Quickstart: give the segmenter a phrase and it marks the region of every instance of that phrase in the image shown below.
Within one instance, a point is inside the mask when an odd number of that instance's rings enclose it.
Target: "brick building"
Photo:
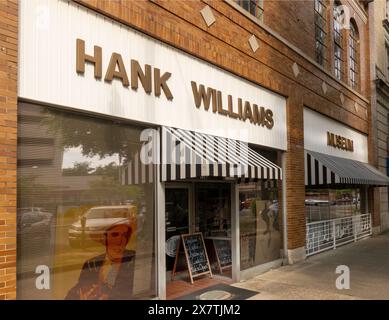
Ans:
[[[346,0],[282,1],[260,0],[174,1],[4,0],[0,7],[0,299],[167,298],[174,289],[175,270],[189,267],[193,281],[212,272],[222,279],[238,281],[285,263],[295,263],[326,248],[330,231],[346,243],[379,230],[381,216],[378,186],[388,185],[387,177],[374,168],[378,163],[370,58],[372,35],[369,25],[373,4],[367,1]],[[317,231],[321,239],[313,239],[311,229],[323,221],[332,220],[335,230]],[[180,255],[178,241],[188,249]]]

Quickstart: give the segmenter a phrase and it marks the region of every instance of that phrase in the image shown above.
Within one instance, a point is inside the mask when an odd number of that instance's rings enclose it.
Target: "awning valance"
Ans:
[[[272,179],[276,180],[282,178],[282,172],[281,168],[270,161],[248,146],[248,144],[237,140],[220,137],[196,132],[168,127],[162,127],[162,156],[161,181],[168,181],[192,178],[207,177],[228,177],[246,179]]]
[[[135,185],[149,183],[153,183],[154,179],[154,164],[144,164],[140,152],[136,152],[129,161],[119,168],[120,172],[119,171],[120,181],[122,185]]]
[[[315,186],[341,184],[368,185],[373,185],[380,186],[389,185],[389,178],[378,170],[369,164],[349,159],[341,158],[307,150],[305,150],[305,186]]]
[[[160,165],[160,178],[162,182],[195,178],[208,177],[236,178],[241,180],[245,179],[254,180],[263,179],[271,181],[277,180],[282,178],[282,169],[248,146],[248,144],[240,141],[196,132],[168,127],[162,127],[160,132],[161,134],[159,142],[161,145],[155,148],[160,151],[160,159],[157,164]],[[121,184],[128,185],[147,183],[153,183],[154,168],[157,163],[152,163],[144,164],[140,155],[142,153],[138,152],[132,156],[132,158],[121,167],[120,174]]]

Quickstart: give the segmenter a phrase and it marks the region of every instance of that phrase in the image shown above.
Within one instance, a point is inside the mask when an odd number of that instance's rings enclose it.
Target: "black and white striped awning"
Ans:
[[[369,164],[349,159],[341,158],[307,150],[305,150],[305,186],[321,186],[339,184],[370,185],[389,185],[389,178],[378,170]]]
[[[244,142],[196,132],[168,127],[161,127],[159,138],[154,137],[152,138],[158,140],[158,146],[154,145],[157,150],[162,152],[157,157],[159,163],[153,163],[145,164],[141,156],[140,152],[135,153],[127,162],[120,167],[120,180],[123,185],[135,185],[153,182],[155,173],[154,169],[156,165],[160,165],[160,178],[162,182],[196,178],[207,177],[236,178],[240,180],[246,179],[251,180],[263,179],[271,182],[282,178],[282,172],[281,168],[270,161],[251,148]],[[143,154],[143,158],[148,158],[145,154]]]
[[[241,179],[273,179],[277,180],[282,178],[282,169],[252,149],[244,142],[196,132],[168,127],[162,127],[162,154],[161,181],[169,181],[203,177],[229,177]]]
[[[140,156],[140,152],[136,152],[131,158],[131,160],[127,162],[121,167],[119,172],[120,180],[122,185],[135,185],[148,183],[152,183],[154,179],[154,164],[144,164],[144,161],[142,161]]]

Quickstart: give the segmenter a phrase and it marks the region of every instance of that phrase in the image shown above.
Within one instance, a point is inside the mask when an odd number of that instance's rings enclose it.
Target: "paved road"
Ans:
[[[327,299],[389,299],[389,232],[372,238],[367,239],[330,251],[310,257],[304,262],[275,269],[247,281],[234,284],[236,286],[260,292],[252,298],[256,300],[281,299],[303,300],[310,299],[318,300]],[[336,279],[339,275],[335,271],[338,265],[347,265],[350,269],[350,289],[338,290],[335,285]]]

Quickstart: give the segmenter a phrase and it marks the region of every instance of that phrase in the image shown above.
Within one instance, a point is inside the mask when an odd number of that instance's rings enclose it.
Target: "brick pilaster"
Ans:
[[[9,299],[16,299],[16,207],[17,137],[17,54],[18,50],[17,46],[18,38],[18,0],[1,0],[0,3],[0,300]]]
[[[304,247],[306,235],[305,198],[304,165],[304,135],[303,112],[303,106],[301,98],[290,96],[287,101],[287,123],[288,129],[288,150],[286,156],[286,166],[284,176],[286,180],[287,225],[288,237],[288,250],[292,250]]]

